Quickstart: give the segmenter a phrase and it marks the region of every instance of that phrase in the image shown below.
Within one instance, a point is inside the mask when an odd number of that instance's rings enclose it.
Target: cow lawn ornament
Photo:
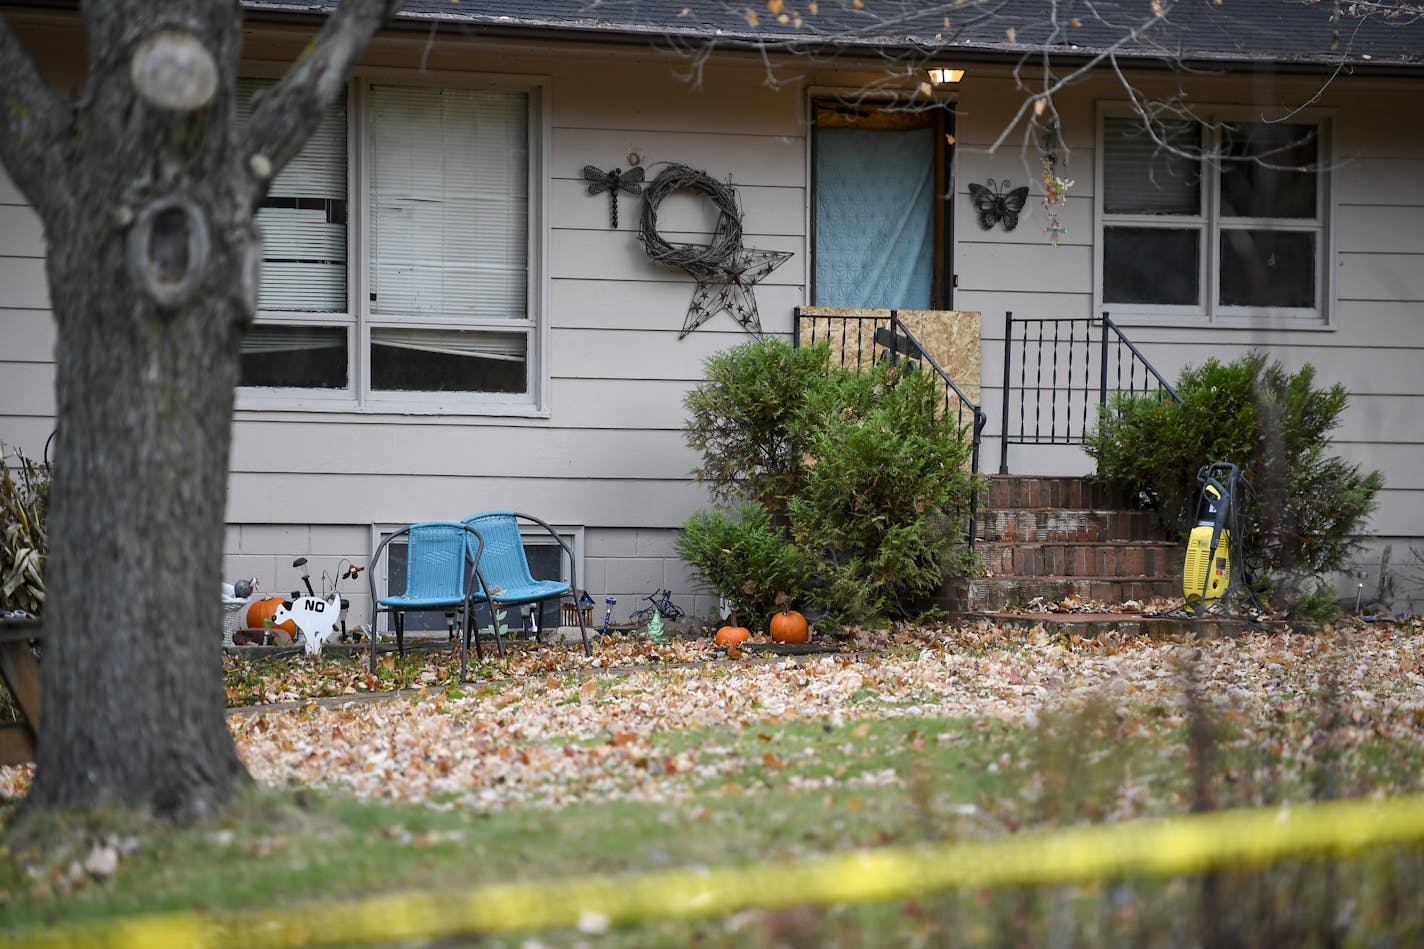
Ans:
[[[295,623],[304,645],[306,654],[314,656],[320,654],[325,643],[340,632],[340,595],[335,593],[328,597],[305,596],[283,601],[272,617],[273,625],[278,625],[289,619]]]

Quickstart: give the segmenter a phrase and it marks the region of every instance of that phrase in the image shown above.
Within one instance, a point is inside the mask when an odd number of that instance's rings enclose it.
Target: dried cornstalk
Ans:
[[[41,612],[45,597],[43,573],[47,549],[45,526],[48,503],[49,476],[45,468],[20,454],[15,455],[14,467],[0,452],[0,582],[0,611],[22,611],[36,615]]]

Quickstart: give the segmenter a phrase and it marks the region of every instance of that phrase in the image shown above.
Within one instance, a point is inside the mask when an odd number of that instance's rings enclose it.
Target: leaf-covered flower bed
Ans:
[[[1197,649],[1204,706],[1217,723],[1224,751],[1265,757],[1241,768],[1272,767],[1280,780],[1307,781],[1322,747],[1322,703],[1335,707],[1329,753],[1348,780],[1400,789],[1414,781],[1404,772],[1371,770],[1378,740],[1424,748],[1424,673],[1417,655],[1422,631],[1413,624],[1374,624],[1326,633],[1259,633],[1184,646],[1110,634],[1090,640],[984,625],[860,631],[840,654],[732,659],[706,642],[687,640],[658,644],[624,636],[602,643],[590,659],[575,647],[519,644],[507,660],[487,662],[461,687],[454,654],[437,652],[381,660],[380,689],[415,689],[395,700],[346,704],[308,703],[292,709],[235,717],[232,726],[244,759],[259,781],[275,786],[312,785],[374,798],[443,802],[487,809],[526,805],[560,807],[587,798],[655,799],[722,792],[745,763],[724,748],[738,734],[788,722],[821,723],[829,728],[882,720],[971,720],[1023,727],[1092,704],[1108,709],[1113,728],[1102,739],[1150,738],[1166,771],[1182,772],[1187,716],[1184,662]],[[242,686],[272,701],[366,692],[371,684],[363,661],[297,659],[284,674],[270,667]],[[800,767],[814,763],[782,752],[772,780],[825,781]],[[1133,814],[1151,794],[1138,788],[1143,801],[1100,805]],[[1003,770],[1032,770],[1012,752]],[[906,780],[898,773],[880,776],[893,783]]]
[[[1238,769],[1232,780],[1242,799],[1306,787],[1326,761],[1345,793],[1398,792],[1418,788],[1424,770],[1405,760],[1424,752],[1424,634],[1416,622],[1367,624],[1320,633],[1262,633],[1187,644],[1109,633],[1092,639],[984,624],[859,630],[838,652],[787,657],[745,651],[735,660],[703,638],[654,643],[634,636],[609,637],[587,658],[576,645],[515,644],[507,658],[472,667],[470,683],[458,683],[458,655],[450,649],[382,656],[373,681],[364,653],[251,661],[226,659],[227,693],[232,706],[272,705],[234,713],[230,722],[242,757],[260,783],[271,787],[310,786],[362,797],[492,809],[566,806],[586,799],[668,800],[779,787],[844,787],[867,781],[902,785],[911,778],[904,767],[820,767],[827,753],[804,740],[752,754],[737,750],[745,737],[791,725],[843,737],[835,754],[844,758],[861,725],[898,720],[922,736],[963,732],[967,723],[1002,726],[1023,737],[1052,720],[1093,708],[1108,711],[1081,729],[1104,752],[1125,741],[1140,742],[1150,757],[1094,805],[1101,814],[1123,816],[1182,805],[1183,786],[1162,776],[1185,772],[1189,708],[1184,665],[1195,653],[1203,707],[1214,723],[1220,767]],[[1026,753],[1023,738],[1006,745],[993,770],[1018,776],[1027,795],[1047,793],[1042,767]],[[13,797],[28,783],[28,768],[0,769],[0,792]]]

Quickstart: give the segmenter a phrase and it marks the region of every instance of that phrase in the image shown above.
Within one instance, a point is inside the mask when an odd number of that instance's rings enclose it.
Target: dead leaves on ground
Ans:
[[[1087,696],[1101,697],[1121,720],[1123,734],[1183,720],[1182,646],[1111,634],[1089,639],[981,624],[863,631],[844,655],[718,663],[706,644],[682,641],[660,647],[636,640],[610,640],[590,660],[568,647],[522,647],[507,663],[488,666],[463,692],[434,690],[387,702],[272,713],[232,724],[240,751],[254,774],[266,784],[331,786],[364,797],[435,802],[446,807],[564,806],[586,800],[683,798],[702,788],[731,785],[744,792],[737,775],[745,765],[712,738],[670,754],[654,736],[691,730],[728,735],[791,719],[841,724],[885,718],[958,716],[1032,723],[1047,709],[1069,706]],[[1237,734],[1254,735],[1252,723],[1313,715],[1326,688],[1340,698],[1342,719],[1356,736],[1416,736],[1424,722],[1424,680],[1416,660],[1420,633],[1407,627],[1370,627],[1338,636],[1284,633],[1196,643],[1206,699],[1231,718]],[[768,749],[750,760],[770,773],[791,770],[783,752]]]
[[[854,725],[846,732],[854,740],[868,720],[896,718],[963,718],[1033,723],[1043,714],[1091,699],[1107,703],[1124,738],[1184,722],[1182,663],[1195,651],[1204,700],[1230,725],[1237,739],[1309,757],[1320,740],[1314,722],[1326,694],[1336,701],[1340,726],[1332,752],[1375,739],[1417,742],[1424,730],[1424,678],[1418,653],[1424,634],[1412,624],[1375,624],[1323,634],[1259,633],[1186,645],[1111,633],[1091,638],[980,624],[860,630],[842,654],[729,661],[708,641],[678,640],[662,644],[612,636],[588,659],[576,647],[520,644],[507,660],[477,667],[464,687],[455,682],[456,660],[450,651],[408,656],[403,666],[386,656],[375,684],[390,692],[402,685],[417,690],[377,702],[301,701],[315,695],[355,695],[372,689],[364,658],[296,658],[229,686],[295,707],[232,717],[230,724],[241,756],[258,781],[271,787],[328,787],[365,798],[423,801],[438,807],[560,807],[597,799],[673,800],[720,787],[744,794],[747,760],[765,772],[794,776],[794,763],[780,747],[738,758],[712,737],[672,752],[660,736],[679,731],[711,736],[770,732],[766,724],[794,720]],[[13,798],[28,784],[29,768],[0,768],[0,794]]]

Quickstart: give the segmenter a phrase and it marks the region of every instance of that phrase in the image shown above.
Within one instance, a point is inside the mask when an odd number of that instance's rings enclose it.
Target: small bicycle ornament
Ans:
[[[665,620],[675,621],[684,617],[686,613],[671,600],[670,589],[664,589],[642,598],[651,602],[650,606],[634,611],[630,615],[630,621],[637,623],[648,622],[656,614]]]

